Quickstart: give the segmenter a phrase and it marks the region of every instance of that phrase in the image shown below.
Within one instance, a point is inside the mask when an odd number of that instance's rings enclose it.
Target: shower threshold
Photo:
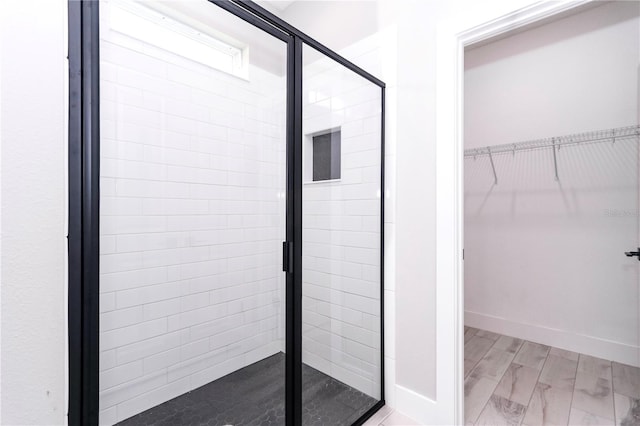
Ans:
[[[284,395],[285,355],[280,352],[234,372],[194,390],[179,396],[118,423],[123,426],[158,425],[174,426],[185,425],[237,426],[244,425],[284,425]],[[303,364],[302,370],[303,380],[303,425],[351,425],[379,401],[307,365]]]

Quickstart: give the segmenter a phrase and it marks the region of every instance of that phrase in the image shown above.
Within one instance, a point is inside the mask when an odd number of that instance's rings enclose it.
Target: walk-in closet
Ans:
[[[564,13],[468,47],[464,54],[464,215],[465,421],[469,424],[512,424],[535,425],[638,424],[640,405],[640,301],[639,126],[640,2],[592,2]]]

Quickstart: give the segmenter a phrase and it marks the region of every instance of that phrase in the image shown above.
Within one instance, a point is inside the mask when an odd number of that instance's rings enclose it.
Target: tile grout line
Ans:
[[[486,351],[479,360],[475,362],[469,372],[465,378],[465,379],[470,376],[473,371],[489,352],[494,346],[498,340],[499,338],[498,336],[498,339],[494,340],[492,345],[488,347]],[[486,406],[489,401],[487,400],[478,414],[478,415],[471,423],[475,425]],[[480,328],[476,328],[474,327],[476,331],[473,335],[473,337],[481,337],[482,339],[482,336],[478,336],[478,331],[482,330]],[[495,390],[495,388],[491,391],[491,395],[492,395]],[[492,397],[490,396],[489,396],[490,399]]]
[[[468,371],[470,372],[465,377],[465,381],[468,376],[470,376],[472,372],[477,366],[484,358],[489,351],[495,346],[500,337],[498,337],[493,343],[486,351],[480,359],[474,363],[473,367]],[[475,425],[478,419],[488,404],[488,400],[483,406],[478,415],[471,423]],[[483,329],[475,328],[476,332],[472,337],[483,337],[481,336],[477,336],[477,332]],[[491,396],[495,391],[495,387],[492,391]],[[488,331],[487,329],[482,331]],[[493,334],[498,334],[497,332]],[[498,380],[498,385],[500,382]],[[498,336],[502,336],[501,334]]]
[[[551,346],[549,346],[549,351],[548,351],[542,366],[538,373],[534,387],[533,391],[530,396],[526,406],[525,408],[526,408],[521,420],[520,419],[519,425],[522,425],[531,404],[532,399],[537,387],[538,387],[540,377],[543,370],[545,366],[549,356],[551,348]],[[534,342],[530,342],[526,340],[524,340],[522,345],[521,348],[525,346],[523,345],[527,342],[534,344],[536,344]]]
[[[569,417],[567,420],[567,425],[570,423],[572,407],[573,407],[573,402],[575,393],[577,377],[578,369],[579,367],[580,359],[582,355],[578,353],[578,359],[576,365],[575,373],[574,378],[574,384],[572,388],[571,397],[571,401],[569,405]]]
[[[473,366],[469,371],[469,373],[464,377],[465,381],[466,379],[471,373],[475,368],[480,361],[481,360],[483,359],[486,354],[493,346],[492,344],[492,346],[487,349],[487,350],[479,360],[475,362]],[[478,337],[475,333],[474,334],[472,337]],[[481,329],[479,329],[476,328],[476,333]],[[469,342],[465,342],[465,346],[467,343]]]
[[[472,365],[474,366],[469,369],[469,372],[464,378],[463,384],[467,379],[467,377],[469,377],[473,371],[489,352],[491,350],[498,340],[496,339],[493,343],[482,356]],[[477,416],[471,423],[475,425],[476,422],[484,410],[487,404],[485,403],[486,404],[482,406],[482,408],[478,414],[478,418]],[[472,337],[483,337],[481,336],[477,336],[478,331],[481,329],[473,327],[476,330]],[[495,388],[492,392],[492,395],[495,390]],[[469,342],[465,342],[465,346],[467,343]]]
[[[507,371],[509,367],[513,362],[513,361],[524,345],[525,340],[521,339],[519,340],[523,340],[523,343],[518,349],[509,363],[509,365],[505,371],[500,377],[497,381],[496,387],[492,391],[491,395],[480,411],[477,418],[473,422],[474,426],[475,425],[489,403],[491,398],[494,394],[496,389],[499,385]],[[503,335],[498,333],[493,333],[499,336],[489,348],[485,354],[481,359],[482,360],[486,355],[495,345],[500,338],[500,337],[504,337],[517,338],[515,337]],[[480,359],[474,366],[474,367],[471,371],[475,368],[480,361]]]
[[[518,337],[506,336],[516,339],[521,340],[522,342],[517,351],[515,352],[513,357],[509,365],[505,371],[505,375],[508,369],[515,363],[515,364],[520,365],[520,364],[514,362],[514,361],[524,346],[527,341],[528,340],[516,338]],[[524,419],[524,417],[528,408],[528,405],[527,405],[523,414],[522,418],[518,423],[518,425],[520,425]],[[516,402],[509,399],[508,400],[513,402],[515,403]],[[499,385],[502,378],[501,379],[498,383],[498,385]],[[537,384],[537,379],[536,382]]]
[[[615,425],[617,421],[616,411],[615,394],[615,386],[613,376],[613,361],[610,361],[611,371],[611,393],[613,401],[613,421]]]

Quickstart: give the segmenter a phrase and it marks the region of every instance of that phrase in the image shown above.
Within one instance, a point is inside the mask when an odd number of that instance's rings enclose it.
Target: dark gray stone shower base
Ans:
[[[279,353],[243,368],[201,387],[150,409],[119,423],[124,426],[154,425],[174,426],[189,425],[232,426],[284,425],[284,396],[285,354]],[[375,399],[313,368],[303,364],[303,426],[327,426],[350,425],[377,403]]]

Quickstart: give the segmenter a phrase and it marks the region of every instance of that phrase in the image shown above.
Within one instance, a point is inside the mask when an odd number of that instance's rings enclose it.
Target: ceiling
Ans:
[[[266,8],[272,10],[274,9],[279,12],[282,12],[297,0],[258,0],[257,3]]]

